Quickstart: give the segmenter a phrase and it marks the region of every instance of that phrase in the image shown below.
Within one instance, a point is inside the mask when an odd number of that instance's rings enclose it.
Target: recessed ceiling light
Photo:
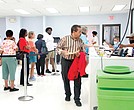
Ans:
[[[115,5],[112,10],[113,11],[120,11],[127,5]]]
[[[0,3],[6,3],[2,0],[0,0]]]
[[[32,1],[37,2],[43,1],[45,0],[34,0]]]
[[[30,14],[30,13],[22,9],[14,9],[14,11],[15,11],[22,14]]]
[[[54,8],[47,8],[45,9],[51,13],[58,13],[58,11]]]
[[[79,7],[80,12],[89,12],[89,7]]]

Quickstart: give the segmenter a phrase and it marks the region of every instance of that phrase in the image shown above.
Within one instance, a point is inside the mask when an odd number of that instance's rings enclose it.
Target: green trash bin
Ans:
[[[98,76],[97,74],[98,84],[97,83],[99,89],[100,88],[125,88],[128,89],[126,88],[131,89],[129,88],[133,89],[134,89],[134,72],[133,72],[129,74],[108,74],[102,71],[103,70],[98,70],[97,72]]]
[[[134,110],[134,72],[131,73],[129,67],[123,66],[109,66],[104,68],[104,71],[99,70],[97,71],[98,75],[97,77],[98,81],[97,87],[98,107],[99,110]]]
[[[104,69],[105,72],[113,74],[129,74],[130,72],[130,68],[126,66],[105,66]]]
[[[108,90],[98,89],[98,110],[134,110],[134,91],[128,90]]]

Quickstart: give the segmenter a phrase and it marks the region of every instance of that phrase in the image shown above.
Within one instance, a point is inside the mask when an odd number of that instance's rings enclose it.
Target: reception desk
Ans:
[[[97,70],[101,70],[102,68],[102,64],[103,66],[103,67],[108,66],[116,65],[119,66],[126,66],[130,67],[131,70],[134,70],[134,57],[114,57],[116,56],[108,58],[106,57],[102,57],[102,60],[101,57],[97,56],[93,57],[95,56],[89,56],[89,63],[86,68],[86,73],[90,74],[89,75],[89,105],[90,109],[88,110],[95,110],[96,106],[98,106],[97,101],[97,87],[96,80]]]

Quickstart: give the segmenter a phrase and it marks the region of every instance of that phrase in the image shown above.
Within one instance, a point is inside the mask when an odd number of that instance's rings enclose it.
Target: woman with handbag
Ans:
[[[27,35],[27,30],[25,29],[21,29],[19,35],[19,42],[18,43],[20,51],[22,51],[24,54],[29,55],[30,51],[30,47],[26,39],[25,38]],[[22,66],[20,78],[20,85],[23,85],[24,87],[24,59],[22,59]],[[29,57],[27,57],[27,86],[32,86],[32,84],[29,84],[28,80],[29,74]]]

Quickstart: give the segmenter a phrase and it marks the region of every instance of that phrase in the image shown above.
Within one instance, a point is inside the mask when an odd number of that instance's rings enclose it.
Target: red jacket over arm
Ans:
[[[82,76],[86,74],[85,72],[86,64],[86,56],[84,52],[80,52],[80,57],[76,57],[73,62],[69,70],[68,75],[68,79],[71,80],[77,79],[80,72],[80,76]]]

